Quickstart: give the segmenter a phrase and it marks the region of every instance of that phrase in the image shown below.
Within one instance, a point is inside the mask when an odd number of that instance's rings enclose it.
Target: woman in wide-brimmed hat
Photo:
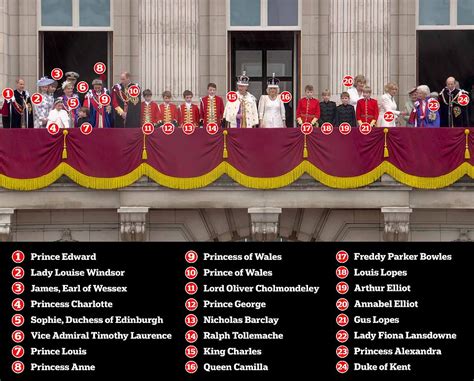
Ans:
[[[49,112],[53,109],[54,101],[54,97],[49,92],[49,87],[55,80],[45,77],[43,77],[37,81],[38,92],[42,95],[42,101],[39,105],[33,104],[34,116],[34,128],[45,128],[47,124]]]

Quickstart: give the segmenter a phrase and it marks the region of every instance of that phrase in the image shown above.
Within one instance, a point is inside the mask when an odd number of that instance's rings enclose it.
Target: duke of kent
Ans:
[[[450,76],[446,81],[446,87],[439,93],[440,107],[440,115],[441,121],[440,123],[442,127],[468,127],[469,125],[468,110],[467,105],[461,105],[459,102],[459,96],[463,94],[467,93],[460,89],[456,88],[456,79]]]

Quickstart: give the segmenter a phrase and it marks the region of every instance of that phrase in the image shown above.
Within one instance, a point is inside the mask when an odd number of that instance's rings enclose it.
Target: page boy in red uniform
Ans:
[[[152,123],[153,125],[157,125],[159,120],[159,110],[158,106],[152,99],[152,94],[151,90],[147,89],[143,91],[144,100],[141,105],[141,123],[142,125],[146,123]]]
[[[302,98],[298,103],[296,114],[296,118],[298,125],[302,125],[304,123],[310,123],[314,126],[318,126],[318,121],[320,117],[320,107],[319,100],[313,97],[314,95],[314,89],[312,85],[307,85],[305,88],[305,93],[306,97]]]
[[[196,128],[199,127],[200,116],[198,107],[192,103],[193,93],[189,90],[185,90],[183,93],[183,97],[185,101],[180,107],[179,118],[179,126],[183,128],[183,124],[192,123]]]
[[[171,103],[172,95],[170,91],[164,91],[162,94],[163,99],[163,103],[159,105],[159,114],[158,127],[160,127],[166,123],[172,123],[176,128],[178,125],[179,116],[177,106]]]
[[[365,123],[369,123],[373,127],[376,123],[378,119],[379,113],[379,109],[377,100],[371,98],[371,89],[369,86],[365,86],[363,90],[363,98],[357,102],[356,113],[357,122],[359,126]]]
[[[223,120],[224,108],[224,103],[222,98],[216,95],[216,89],[217,87],[215,83],[208,83],[208,95],[202,98],[200,102],[200,119],[204,128],[210,123],[215,123],[219,126],[221,126]]]

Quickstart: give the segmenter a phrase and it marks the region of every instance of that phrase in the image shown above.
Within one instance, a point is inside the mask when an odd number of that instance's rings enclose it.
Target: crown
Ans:
[[[267,87],[272,88],[278,88],[279,86],[280,81],[279,79],[275,77],[275,73],[273,73],[271,79],[270,77],[267,81]]]
[[[250,78],[246,75],[246,71],[243,71],[241,76],[238,76],[237,79],[237,85],[246,86],[248,86],[250,81]]]

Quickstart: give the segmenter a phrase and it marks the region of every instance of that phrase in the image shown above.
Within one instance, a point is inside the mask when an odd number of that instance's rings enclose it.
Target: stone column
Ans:
[[[330,7],[330,60],[329,64],[330,70],[330,90],[334,96],[347,89],[342,84],[343,75],[351,75],[364,74],[368,79],[368,84],[372,87],[373,97],[383,94],[383,88],[390,78],[390,0],[331,0]]]
[[[145,241],[146,237],[146,231],[147,217],[149,209],[148,207],[122,207],[117,210],[120,216],[120,241]]]
[[[381,210],[384,216],[384,241],[407,241],[409,234],[409,226],[410,214],[412,213],[412,209],[408,207],[383,207]]]
[[[139,6],[139,33],[141,82],[151,89],[155,95],[161,94],[164,89],[170,90],[176,99],[182,99],[182,93],[185,88],[194,92],[196,100],[199,95],[199,0],[142,0]]]
[[[258,241],[272,241],[277,239],[279,232],[279,226],[280,216],[282,212],[282,208],[266,207],[255,207],[247,209],[250,216],[251,226],[251,232],[253,240]]]
[[[0,208],[0,242],[6,242],[11,240],[12,228],[12,224],[14,212],[14,209],[10,208]]]
[[[8,71],[8,19],[7,4],[7,0],[0,0],[0,89],[7,87]]]

